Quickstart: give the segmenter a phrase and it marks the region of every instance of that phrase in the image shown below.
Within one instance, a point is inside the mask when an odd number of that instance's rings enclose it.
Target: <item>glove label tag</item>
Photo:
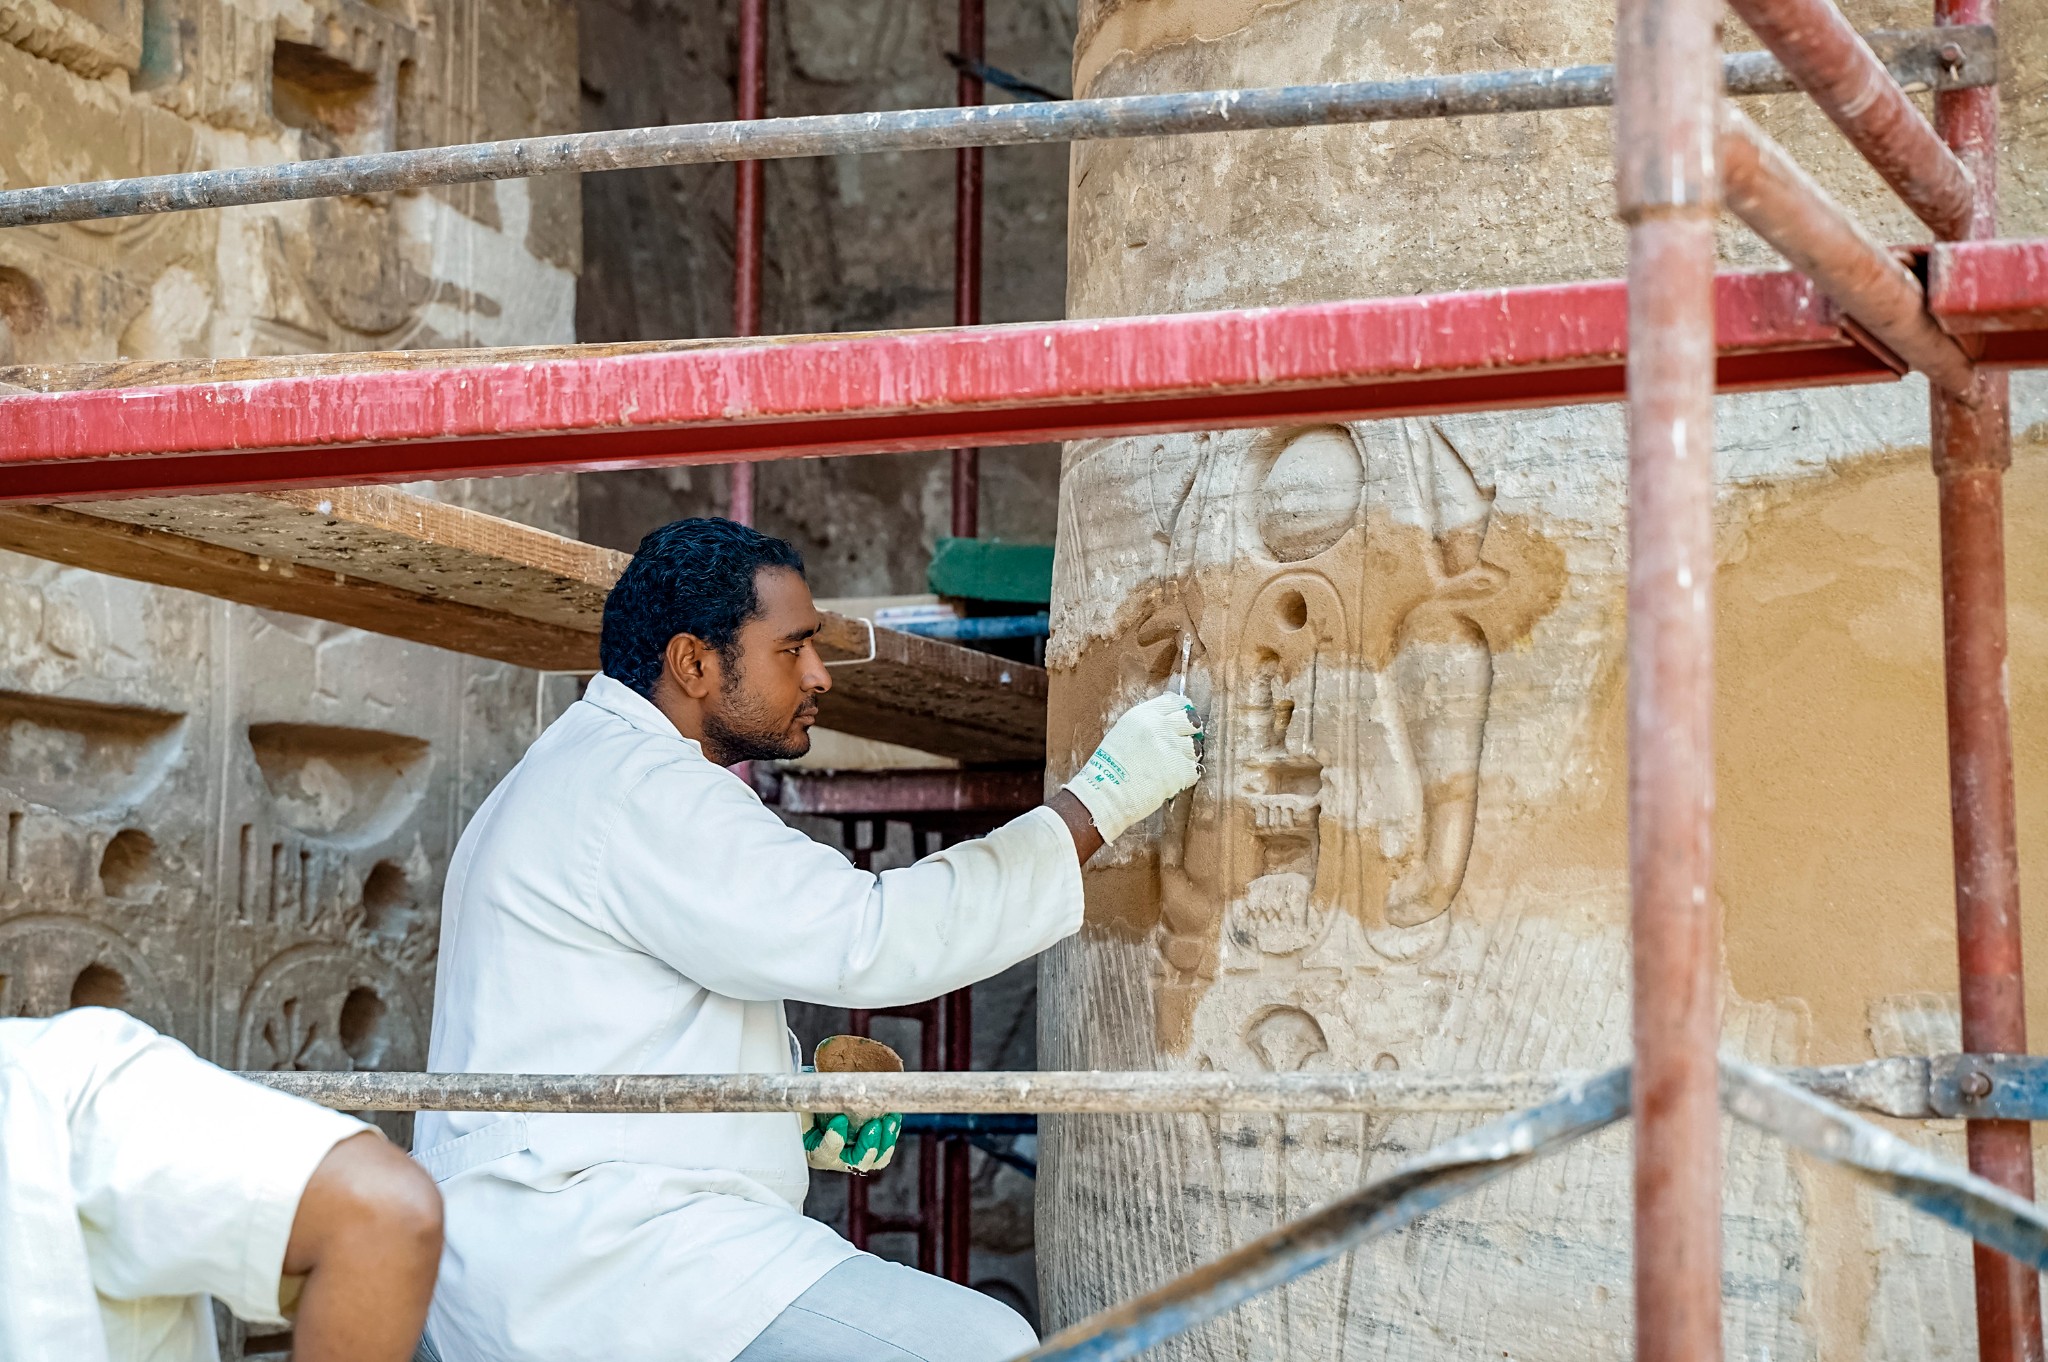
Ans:
[[[1099,783],[1121,785],[1128,780],[1128,771],[1112,757],[1098,749],[1091,757],[1087,767],[1087,777]]]

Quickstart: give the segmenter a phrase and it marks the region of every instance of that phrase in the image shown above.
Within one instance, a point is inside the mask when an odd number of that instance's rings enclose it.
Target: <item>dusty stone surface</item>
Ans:
[[[44,1015],[82,1002],[124,1006],[224,1065],[257,1068],[415,1068],[424,1061],[442,872],[460,826],[564,697],[531,673],[317,623],[0,554],[0,1015]],[[136,0],[10,0],[0,7],[0,101],[9,112],[0,179],[7,187],[261,162],[567,129],[576,119],[574,12],[556,0],[477,7],[446,0],[174,0],[145,7]],[[8,231],[0,236],[0,355],[24,363],[570,341],[581,216],[574,183],[544,181]],[[575,529],[572,478],[445,484],[437,494],[562,531]]]
[[[1116,712],[1170,677],[1184,630],[1195,638],[1189,694],[1208,715],[1207,772],[1192,794],[1106,852],[1089,875],[1089,926],[1044,960],[1039,1061],[1044,1068],[1404,1069],[1592,1067],[1622,1060],[1628,1045],[1623,697],[1624,444],[1618,407],[1077,443],[1065,455],[1054,607],[1051,776],[1074,770]],[[1765,1062],[1833,1062],[1954,1047],[1955,1011],[1935,544],[1922,386],[1727,399],[1720,406],[1719,896],[1725,916],[1726,1045]],[[1083,145],[1073,150],[1069,305],[1075,316],[1188,310],[1612,276],[1622,267],[1604,113]],[[1627,1140],[1621,1131],[1558,1156],[1161,1351],[1206,1358],[1625,1357],[1631,1342]],[[1205,1260],[1440,1141],[1463,1121],[1084,1119],[1048,1123],[1039,1204],[1044,1323],[1056,1328]],[[1747,1132],[1730,1133],[1725,1231],[1729,1356],[1915,1358],[1973,1356],[1967,1252],[1960,1240]],[[1104,95],[1608,60],[1608,5],[1103,0],[1081,7],[1077,92]],[[2023,853],[2048,841],[2039,752],[2048,740],[2048,642],[2032,503],[2044,493],[2040,387],[2020,384],[2022,440],[2008,514]],[[2011,10],[2005,32],[2007,230],[2048,227],[2039,124],[2024,113],[2048,63],[2048,16]],[[1877,231],[1900,241],[1922,237],[1816,113],[1787,98],[1754,112]],[[1919,8],[1850,4],[1862,27],[1924,23]],[[1730,224],[1722,239],[1731,266],[1766,266],[1770,254]],[[1959,1155],[1957,1132],[1915,1127],[1914,1135]]]
[[[765,171],[766,234],[762,329],[782,334],[946,325],[952,322],[953,155],[930,153],[769,162]],[[578,305],[579,339],[592,341],[732,335],[732,170],[724,167],[684,167],[593,177],[585,184],[587,265]],[[853,596],[923,591],[932,542],[949,531],[948,457],[924,454],[756,465],[756,500],[761,527],[799,545],[821,594]],[[773,116],[948,105],[955,99],[955,77],[943,54],[957,43],[953,0],[792,0],[770,6],[767,112]],[[732,118],[734,5],[677,0],[589,0],[580,9],[586,128],[611,128]],[[1063,315],[1067,165],[1061,148],[1008,148],[986,153],[984,318],[992,322],[1052,319]],[[722,513],[727,504],[723,469],[678,469],[585,477],[582,537],[629,551],[647,530],[681,515]],[[983,453],[982,533],[1048,543],[1053,529],[1059,454],[1052,446]],[[989,62],[1062,92],[1074,31],[1074,0],[1031,0],[987,7]]]

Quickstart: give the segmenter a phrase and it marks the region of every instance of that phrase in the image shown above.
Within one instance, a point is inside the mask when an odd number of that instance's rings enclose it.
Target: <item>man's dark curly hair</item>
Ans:
[[[739,629],[760,612],[755,576],[761,568],[785,568],[803,574],[802,556],[790,544],[724,518],[692,518],[672,522],[648,534],[608,596],[603,613],[600,656],[603,672],[650,699],[664,667],[665,648],[677,634],[689,633],[703,640],[728,660]]]

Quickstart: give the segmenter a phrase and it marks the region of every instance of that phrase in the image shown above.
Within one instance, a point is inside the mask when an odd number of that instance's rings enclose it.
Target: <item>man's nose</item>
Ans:
[[[824,664],[815,647],[807,645],[803,655],[806,665],[800,684],[806,693],[815,695],[827,692],[831,689],[832,683],[830,671]]]

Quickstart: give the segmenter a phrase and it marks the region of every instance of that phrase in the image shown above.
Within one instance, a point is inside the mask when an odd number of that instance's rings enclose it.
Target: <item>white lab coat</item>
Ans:
[[[446,887],[429,1067],[437,1071],[557,1073],[787,1073],[793,1066],[783,1000],[871,1008],[919,1001],[992,975],[1078,929],[1083,911],[1079,866],[1070,834],[1057,815],[1041,807],[990,834],[877,877],[783,824],[744,783],[711,762],[645,698],[601,674],[487,800],[460,839]],[[854,1250],[800,1210],[809,1180],[794,1114],[604,1115],[449,1114],[422,1115],[415,1147],[447,1197],[447,1248],[429,1332],[447,1362],[603,1357],[609,1362],[728,1362],[801,1293]]]
[[[123,1013],[87,1007],[46,1020],[0,1020],[0,1358],[8,1362],[217,1362],[212,1296],[252,1323],[283,1327],[283,1263],[301,1192],[334,1143],[371,1129],[358,1121],[236,1078]]]

